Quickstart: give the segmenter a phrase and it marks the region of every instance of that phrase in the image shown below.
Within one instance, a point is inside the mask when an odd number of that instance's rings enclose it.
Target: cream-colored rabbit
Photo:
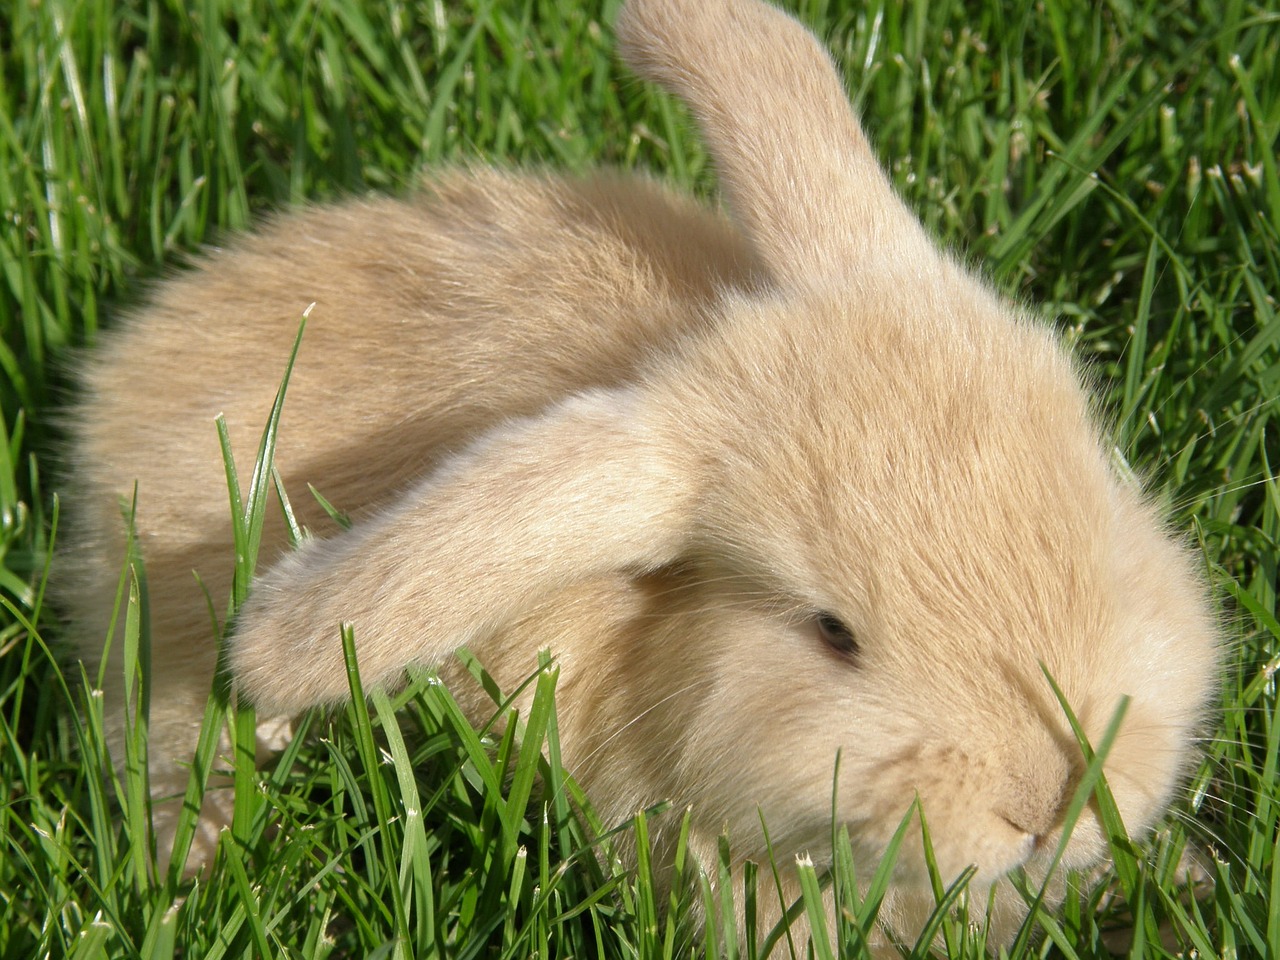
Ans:
[[[504,683],[526,677],[544,647],[562,664],[559,720],[565,758],[603,815],[616,821],[661,798],[692,806],[693,850],[708,857],[726,827],[739,857],[763,858],[762,813],[785,875],[794,855],[830,856],[832,777],[839,751],[838,814],[868,870],[917,794],[926,812],[939,865],[949,878],[976,863],[978,887],[1047,858],[1083,764],[1041,666],[1055,676],[1091,738],[1099,737],[1123,695],[1133,700],[1106,769],[1129,830],[1147,830],[1178,787],[1213,690],[1217,649],[1214,615],[1193,559],[1138,492],[1116,476],[1077,369],[1059,341],[935,247],[879,170],[828,57],[803,28],[759,0],[630,0],[617,26],[626,61],[688,102],[716,160],[733,221],[635,177],[558,178],[470,171],[446,173],[414,200],[354,202],[287,215],[160,287],[151,303],[108,339],[85,373],[72,506],[80,518],[64,586],[89,658],[100,646],[124,548],[118,501],[137,485],[138,529],[150,579],[153,636],[152,757],[157,792],[180,793],[215,658],[202,583],[220,603],[230,586],[231,540],[214,414],[224,412],[244,463],[267,416],[302,309],[314,301],[279,433],[277,462],[288,490],[314,485],[356,521],[342,533],[294,493],[305,523],[326,534],[287,554],[281,525],[269,526],[260,577],[231,640],[235,683],[271,718],[345,698],[339,624],[353,623],[365,682],[395,685],[408,665],[447,666],[465,645]],[[887,913],[909,937],[933,902],[919,841],[902,855]],[[1098,824],[1086,817],[1070,840],[1068,864],[1088,865],[1106,853]],[[460,679],[456,695],[484,716],[485,697]],[[220,823],[216,791],[205,814],[211,830]]]

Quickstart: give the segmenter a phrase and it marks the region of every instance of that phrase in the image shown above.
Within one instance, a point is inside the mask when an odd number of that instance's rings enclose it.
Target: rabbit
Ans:
[[[314,535],[291,552],[283,523],[269,510],[260,570],[229,641],[236,693],[258,707],[263,750],[277,746],[292,715],[349,696],[339,626],[351,624],[364,683],[394,687],[410,667],[438,668],[477,719],[493,707],[453,658],[467,647],[502,684],[515,686],[549,649],[561,668],[558,702],[563,759],[607,821],[663,799],[690,810],[689,850],[709,864],[725,831],[738,863],[765,859],[764,821],[786,896],[797,895],[796,857],[829,863],[833,811],[866,877],[917,797],[944,879],[973,867],[974,904],[995,889],[994,939],[1011,938],[1023,912],[1002,877],[1048,863],[1085,762],[1046,671],[1096,742],[1124,697],[1132,698],[1104,769],[1129,832],[1147,832],[1186,778],[1213,697],[1222,645],[1210,590],[1193,553],[1140,488],[1113,465],[1104,427],[1080,368],[1057,335],[937,246],[894,192],[871,150],[828,53],[800,24],[761,0],[627,0],[615,25],[624,62],[689,105],[716,164],[728,215],[634,175],[440,171],[412,198],[355,200],[283,214],[163,283],[84,366],[68,511],[77,518],[60,574],[82,656],[97,662],[125,547],[118,502],[136,490],[136,527],[150,582],[153,661],[151,768],[162,849],[216,662],[205,597],[230,591],[231,532],[214,415],[224,412],[244,474],[303,310],[312,307],[279,426],[276,459],[286,490],[312,484],[354,520],[345,531],[300,496],[292,504]],[[919,834],[901,848],[882,916],[895,936],[914,937],[935,903]],[[1087,868],[1107,855],[1099,819],[1087,810],[1067,842],[1064,866]],[[229,814],[226,791],[210,790],[191,862],[198,867]],[[121,699],[116,663],[108,665],[106,699]]]

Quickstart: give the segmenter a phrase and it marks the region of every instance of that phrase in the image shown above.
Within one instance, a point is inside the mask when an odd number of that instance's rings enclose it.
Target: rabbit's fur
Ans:
[[[61,577],[86,658],[98,656],[125,547],[118,503],[137,487],[137,529],[149,576],[153,638],[152,775],[158,796],[181,793],[215,658],[204,590],[221,599],[230,588],[231,533],[214,415],[224,412],[245,475],[302,311],[314,301],[279,431],[277,463],[303,522],[322,534],[291,554],[273,509],[259,577],[230,642],[235,682],[271,718],[347,696],[338,624],[352,622],[365,683],[395,684],[410,664],[448,668],[453,650],[467,645],[502,683],[516,684],[548,647],[562,665],[559,724],[565,759],[604,816],[616,821],[661,798],[692,805],[692,849],[707,858],[726,827],[740,857],[763,858],[762,812],[787,885],[792,855],[830,851],[832,779],[839,751],[838,813],[865,867],[874,863],[915,796],[921,797],[939,866],[948,878],[976,863],[979,887],[1050,855],[1083,761],[1041,667],[1046,667],[1096,740],[1125,694],[1133,699],[1105,769],[1130,831],[1149,828],[1184,776],[1213,689],[1218,647],[1213,612],[1194,559],[1138,491],[1117,477],[1078,371],[1059,341],[938,249],[894,194],[870,151],[829,58],[802,27],[758,0],[630,0],[617,25],[626,62],[689,103],[716,160],[733,221],[634,176],[557,177],[475,171],[444,173],[418,197],[311,208],[273,221],[158,288],[151,303],[107,338],[85,370],[70,501],[77,525]],[[888,911],[908,936],[932,901],[919,839],[903,850]],[[1067,865],[1085,866],[1106,854],[1098,823],[1087,813],[1070,840]],[[301,492],[309,482],[356,520],[342,533]],[[480,717],[491,705],[461,677],[455,693]],[[108,699],[119,700],[118,666],[110,666]],[[204,822],[220,823],[215,790]]]

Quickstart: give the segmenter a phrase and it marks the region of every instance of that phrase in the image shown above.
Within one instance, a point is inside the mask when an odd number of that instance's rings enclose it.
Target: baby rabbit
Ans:
[[[292,553],[272,509],[261,568],[230,642],[235,684],[269,719],[347,696],[339,624],[352,623],[365,683],[396,684],[411,664],[445,669],[465,646],[504,684],[519,682],[547,647],[562,666],[559,722],[565,760],[607,820],[664,798],[692,808],[692,852],[710,862],[726,828],[739,858],[765,859],[762,815],[787,887],[795,854],[828,858],[837,752],[837,812],[866,876],[918,795],[945,879],[976,864],[976,890],[1051,856],[1084,762],[1043,669],[1051,673],[1095,742],[1125,695],[1133,699],[1105,766],[1120,812],[1135,835],[1159,817],[1194,758],[1193,741],[1213,693],[1218,647],[1214,613],[1194,559],[1139,491],[1117,476],[1078,370],[1057,338],[936,248],[880,171],[828,56],[802,27],[760,0],[628,0],[616,28],[626,62],[688,103],[716,160],[731,219],[636,177],[446,172],[414,199],[354,201],[285,215],[160,286],[151,303],[110,335],[85,370],[69,502],[79,525],[63,558],[63,589],[87,659],[100,649],[125,546],[118,503],[137,487],[136,527],[150,582],[152,636],[151,766],[161,828],[174,816],[161,797],[180,793],[216,657],[204,589],[220,602],[230,588],[231,533],[214,415],[224,413],[246,473],[250,446],[266,419],[301,312],[314,301],[281,421],[276,461],[289,491],[312,484],[355,520],[345,533],[297,495],[292,503],[317,536]],[[885,916],[910,939],[934,903],[919,837],[902,850]],[[1083,867],[1106,855],[1101,828],[1088,812],[1071,835],[1065,863]],[[211,790],[195,860],[207,855],[228,801]],[[456,695],[479,719],[492,704],[455,668]],[[120,668],[110,664],[107,696],[119,714]],[[1008,910],[996,935],[1010,936],[1018,910]]]

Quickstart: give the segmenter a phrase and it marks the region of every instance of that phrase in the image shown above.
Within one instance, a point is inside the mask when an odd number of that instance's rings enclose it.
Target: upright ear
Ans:
[[[502,426],[447,463],[383,513],[332,539],[308,542],[258,580],[238,618],[231,644],[231,664],[239,689],[258,705],[281,713],[345,699],[348,694],[339,625],[353,623],[362,677],[370,686],[396,680],[407,665],[437,663],[454,650],[508,624],[539,599],[577,580],[618,569],[652,569],[678,557],[689,523],[693,484],[644,422],[634,389],[581,394],[540,416]]]
[[[911,255],[934,250],[917,221],[892,191],[849,104],[841,79],[826,51],[802,25],[761,0],[628,0],[617,20],[616,31],[624,59],[637,73],[666,87],[687,102],[700,125],[716,164],[729,205],[782,287],[797,287],[857,273],[864,256]]]

